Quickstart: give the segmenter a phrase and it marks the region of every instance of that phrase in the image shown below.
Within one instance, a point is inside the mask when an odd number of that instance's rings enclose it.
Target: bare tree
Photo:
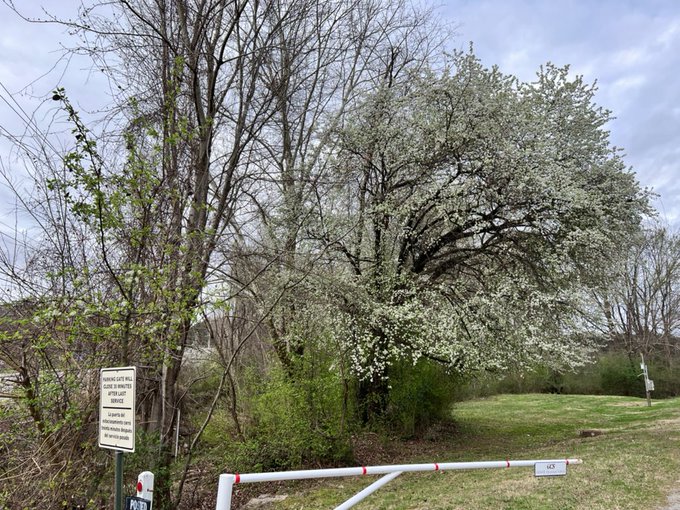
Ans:
[[[97,140],[81,121],[62,90],[55,93],[70,118],[76,138],[76,147],[64,156],[65,170],[46,177],[54,194],[70,214],[60,215],[80,221],[86,235],[79,245],[94,253],[102,267],[84,274],[99,274],[111,284],[109,293],[99,300],[102,316],[112,302],[124,305],[115,318],[117,363],[147,367],[144,373],[142,419],[158,431],[160,442],[159,467],[167,467],[171,460],[170,442],[176,425],[179,374],[194,317],[202,302],[202,293],[217,244],[226,243],[247,168],[247,148],[266,120],[267,96],[256,87],[261,62],[267,51],[269,36],[261,32],[264,7],[255,1],[158,1],[99,2],[82,10],[80,21],[61,21],[83,36],[84,46],[77,51],[89,51],[117,86],[119,102],[110,126],[122,126],[122,134],[112,139],[110,147],[103,147],[104,139]],[[160,501],[171,507],[170,480],[160,479],[157,487]],[[101,151],[127,152],[127,158],[104,159]],[[72,278],[78,266],[65,259]],[[143,328],[154,323],[153,331]]]
[[[661,355],[670,365],[678,354],[680,329],[680,239],[677,234],[660,225],[653,225],[637,237],[624,257],[619,269],[614,276],[612,288],[607,298],[599,300],[607,320],[610,339],[622,347],[631,356],[641,353],[648,357]]]
[[[53,310],[58,302],[63,317],[72,309],[67,297],[84,302],[83,321],[69,332],[69,338],[88,335],[82,330],[98,327],[91,343],[96,352],[89,367],[105,362],[142,366],[140,412],[147,431],[159,434],[158,467],[166,471],[172,460],[170,445],[182,396],[179,377],[192,328],[209,298],[205,288],[223,288],[222,300],[246,295],[239,309],[253,311],[245,299],[260,304],[254,326],[271,317],[269,332],[284,365],[296,348],[286,344],[288,325],[296,314],[293,292],[312,272],[319,248],[306,243],[314,210],[323,198],[328,156],[334,152],[334,133],[363,91],[432,55],[438,46],[430,37],[431,14],[414,9],[406,2],[359,0],[351,3],[308,0],[277,2],[238,0],[119,0],[115,2],[95,1],[82,8],[79,20],[47,19],[68,26],[83,42],[72,51],[87,53],[111,81],[114,100],[103,136],[97,137],[82,121],[68,99],[68,91],[57,90],[54,95],[73,128],[74,146],[63,153],[50,154],[47,171],[36,176],[37,187],[48,197],[42,231],[55,245],[63,271],[47,263],[41,275],[55,272],[54,287],[44,291]],[[157,500],[170,507],[178,505],[181,489],[171,498],[169,478],[158,479]],[[226,380],[230,382],[233,357],[255,329],[249,327],[224,359]],[[281,275],[280,285],[271,289],[264,276]],[[235,253],[256,262],[246,265],[234,259]]]

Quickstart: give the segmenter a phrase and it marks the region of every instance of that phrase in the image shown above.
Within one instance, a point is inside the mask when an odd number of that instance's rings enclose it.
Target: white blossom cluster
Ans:
[[[595,88],[569,75],[567,68],[543,67],[533,83],[522,83],[494,68],[486,69],[472,53],[457,53],[446,71],[423,70],[398,85],[387,85],[368,98],[342,134],[342,150],[335,157],[339,182],[330,209],[324,212],[328,239],[334,236],[329,226],[345,229],[332,246],[339,248],[332,266],[346,276],[351,304],[337,307],[345,315],[344,340],[354,372],[367,379],[385,376],[394,360],[426,356],[459,371],[498,370],[540,362],[558,366],[574,366],[584,362],[593,349],[593,334],[583,316],[589,290],[602,284],[603,271],[648,210],[648,198],[624,164],[617,149],[610,146],[605,125],[611,114],[593,104]]]

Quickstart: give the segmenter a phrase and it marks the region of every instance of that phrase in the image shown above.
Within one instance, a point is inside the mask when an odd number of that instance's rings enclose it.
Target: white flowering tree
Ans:
[[[605,126],[611,114],[593,103],[596,88],[570,76],[567,68],[541,67],[535,82],[524,84],[494,68],[486,69],[472,53],[457,53],[444,71],[422,71],[398,85],[389,83],[368,97],[342,135],[342,148],[336,162],[338,184],[334,201],[324,212],[320,228],[345,266],[350,297],[344,309],[350,319],[346,335],[357,372],[375,388],[388,388],[384,382],[391,363],[400,358],[425,356],[460,370],[500,369],[537,360],[557,364],[579,364],[588,353],[588,346],[579,340],[581,299],[587,287],[597,285],[600,269],[637,226],[647,209],[647,198],[609,140]]]

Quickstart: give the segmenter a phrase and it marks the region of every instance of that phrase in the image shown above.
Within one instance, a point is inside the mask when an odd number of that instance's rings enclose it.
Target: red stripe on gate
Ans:
[[[510,465],[510,461],[506,459],[506,468],[510,468],[511,467]]]
[[[435,471],[439,471],[439,466],[436,462],[435,465]]]
[[[237,472],[234,476],[235,476],[234,483],[235,484],[241,483],[240,482],[240,476]]]
[[[367,474],[367,470],[365,466],[362,466],[362,475],[366,475]]]

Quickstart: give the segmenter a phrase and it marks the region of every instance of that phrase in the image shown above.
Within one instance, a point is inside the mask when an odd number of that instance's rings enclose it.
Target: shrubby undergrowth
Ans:
[[[460,400],[497,394],[546,393],[631,396],[636,397],[645,397],[645,388],[640,365],[640,358],[636,355],[629,355],[619,350],[605,351],[594,358],[593,362],[576,370],[560,371],[543,366],[501,375],[485,374],[468,381],[456,389],[456,398]],[[680,358],[653,357],[647,361],[650,378],[654,381],[655,389],[652,393],[652,398],[667,398],[680,396]]]
[[[439,365],[425,360],[415,363],[399,362],[393,366],[389,401],[384,416],[367,424],[361,423],[358,406],[356,381],[344,381],[328,362],[317,361],[314,367],[303,365],[300,370],[301,377],[292,378],[279,366],[274,366],[264,374],[253,368],[248,369],[243,380],[240,410],[242,433],[240,438],[228,411],[223,406],[216,412],[203,435],[201,456],[229,471],[265,471],[295,469],[302,467],[344,466],[353,464],[352,436],[368,431],[391,437],[420,437],[439,422],[450,419],[450,409],[456,394],[454,389],[461,382]]]

